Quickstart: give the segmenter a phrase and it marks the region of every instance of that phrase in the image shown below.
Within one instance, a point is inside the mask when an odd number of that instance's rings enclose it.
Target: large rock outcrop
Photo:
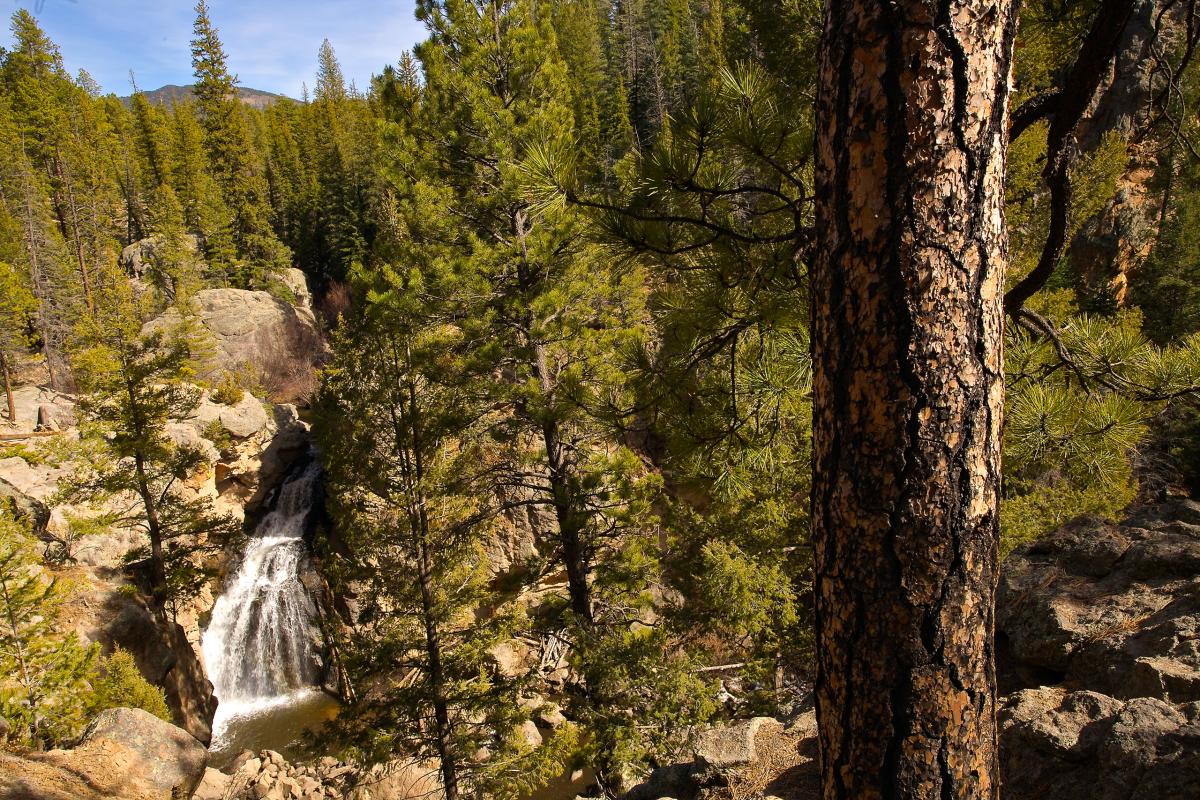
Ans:
[[[1184,800],[1200,797],[1200,702],[1175,705],[1147,696],[1124,701],[1092,691],[1070,691],[1060,686],[1023,690],[1010,697],[1000,711],[1002,772],[1005,797],[1016,800],[1053,798],[1057,800]]]
[[[1173,500],[1135,509],[1120,525],[1085,516],[1009,556],[1002,571],[997,613],[1002,675],[1013,691],[1000,709],[1002,774],[1008,800],[1182,800],[1200,797],[1200,504],[1187,500]]]
[[[1050,682],[1057,677],[1118,698],[1151,697],[1174,703],[1200,700],[1200,504],[1186,499],[1140,508],[1118,526],[1085,516],[1044,538],[1013,553],[1004,564],[998,597],[997,620],[1002,649],[1009,653],[1017,687]]]
[[[0,753],[0,797],[24,800],[94,800],[116,798],[120,800],[174,800],[191,797],[205,772],[206,749],[186,732],[139,709],[118,708],[102,712],[88,729],[77,747],[22,757]]]
[[[325,347],[315,316],[309,304],[310,298],[301,274],[289,274],[285,283],[297,298],[298,304],[289,303],[267,292],[235,289],[206,289],[196,293],[194,303],[200,324],[210,336],[213,346],[207,378],[217,380],[225,373],[248,373],[276,395],[296,397],[310,389],[314,366],[324,357]],[[147,324],[146,329],[152,330],[178,323],[178,312],[173,310]]]
[[[145,277],[158,266],[162,253],[163,239],[158,236],[151,236],[129,244],[123,249],[120,258],[120,263],[125,272],[140,279]],[[191,234],[185,234],[183,244],[184,248],[194,254],[199,254],[201,250],[199,238]]]
[[[301,420],[295,406],[288,404],[273,405],[263,427],[227,451],[221,453],[214,466],[215,489],[227,504],[237,504],[243,513],[255,513],[262,510],[272,491],[281,484],[291,468],[306,456],[312,444],[309,425]]]

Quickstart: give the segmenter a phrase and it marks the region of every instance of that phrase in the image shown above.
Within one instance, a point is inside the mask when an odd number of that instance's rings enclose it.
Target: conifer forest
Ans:
[[[38,6],[14,4],[0,58],[0,792],[4,800],[577,800],[1187,800],[1200,794],[1200,4],[1187,0],[428,0],[337,5],[347,14],[416,16],[422,34],[358,81],[338,61],[357,42],[324,39],[295,97],[244,85],[225,36],[232,3],[198,0],[178,63],[190,85],[102,87],[46,32]]]

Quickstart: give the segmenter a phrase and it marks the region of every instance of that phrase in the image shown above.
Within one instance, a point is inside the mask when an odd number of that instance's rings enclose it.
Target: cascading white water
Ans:
[[[310,694],[320,678],[320,660],[312,640],[316,610],[312,599],[299,577],[306,554],[303,539],[305,523],[312,506],[315,485],[322,471],[316,460],[303,471],[291,476],[281,487],[274,508],[261,521],[248,543],[239,569],[216,602],[201,644],[205,663],[219,703],[213,725],[214,747],[219,747],[231,723]]]

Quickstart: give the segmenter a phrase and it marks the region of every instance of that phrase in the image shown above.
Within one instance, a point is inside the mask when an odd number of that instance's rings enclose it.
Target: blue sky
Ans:
[[[233,71],[245,86],[299,97],[303,81],[312,87],[318,49],[323,38],[330,38],[347,78],[365,89],[371,75],[397,61],[402,51],[424,38],[422,25],[414,19],[414,0],[209,0],[210,14],[219,29]],[[0,0],[6,20],[0,42],[7,46],[11,41],[6,18],[20,6],[34,13],[50,37],[61,47],[67,68],[73,73],[84,67],[104,89],[122,95],[129,93],[128,71],[133,69],[140,88],[152,89],[168,83],[185,84],[192,82],[189,45],[195,0]]]

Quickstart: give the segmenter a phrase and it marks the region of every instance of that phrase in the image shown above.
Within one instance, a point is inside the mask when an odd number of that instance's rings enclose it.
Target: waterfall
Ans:
[[[292,474],[281,487],[273,509],[263,518],[247,544],[240,567],[214,605],[211,620],[202,637],[202,652],[219,704],[213,726],[215,743],[233,719],[285,703],[305,690],[311,691],[320,678],[321,664],[314,639],[316,608],[299,575],[307,555],[303,535],[321,468],[315,460],[303,470]]]

